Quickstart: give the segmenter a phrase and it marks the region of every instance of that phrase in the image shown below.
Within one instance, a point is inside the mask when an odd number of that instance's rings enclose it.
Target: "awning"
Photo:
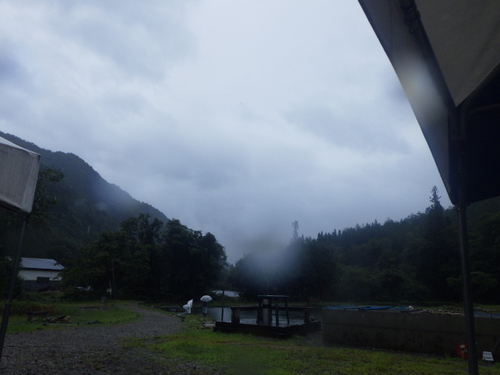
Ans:
[[[456,204],[458,200],[459,174],[463,182],[465,201],[470,203],[500,195],[500,21],[500,0],[359,0],[362,7],[398,76],[426,139],[452,202]],[[458,160],[461,156],[463,161],[461,171]]]
[[[31,213],[37,181],[40,161],[40,156],[33,152],[18,146],[0,136],[0,204],[10,209],[24,213]]]

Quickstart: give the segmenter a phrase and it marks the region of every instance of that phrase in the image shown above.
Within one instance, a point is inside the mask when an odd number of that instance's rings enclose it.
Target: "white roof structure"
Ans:
[[[0,204],[10,209],[28,214],[31,212],[34,198],[38,175],[40,160],[40,156],[33,152],[18,146],[0,136]]]
[[[432,153],[451,200],[455,205],[458,200],[458,180],[463,181],[465,199],[467,204],[500,195],[500,125],[500,21],[500,0],[358,0],[364,11],[396,72]],[[460,159],[466,172],[460,170]]]
[[[472,203],[500,195],[500,21],[500,0],[358,0],[393,66],[417,119],[431,151],[452,203],[458,206],[464,304],[468,349],[469,374],[474,375],[478,374],[473,305],[472,301],[465,207]]]
[[[62,265],[58,264],[58,262],[52,259],[38,258],[33,258],[21,257],[21,263],[20,268],[23,269],[44,270],[57,271],[61,271],[65,268]]]
[[[455,104],[457,106],[463,102],[492,74],[499,64],[500,39],[500,4],[498,0],[445,0],[433,1],[415,0],[416,5],[421,15],[423,24]]]

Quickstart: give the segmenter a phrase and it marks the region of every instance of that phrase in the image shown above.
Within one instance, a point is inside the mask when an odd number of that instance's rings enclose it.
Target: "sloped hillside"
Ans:
[[[23,252],[24,256],[43,257],[48,257],[56,259],[67,258],[72,258],[81,246],[95,239],[100,232],[106,230],[114,231],[119,228],[119,224],[127,218],[136,217],[141,214],[146,214],[164,222],[168,220],[164,214],[150,205],[136,200],[119,187],[106,181],[87,163],[76,155],[70,153],[56,152],[43,149],[34,144],[21,139],[13,135],[0,132],[0,136],[20,146],[41,154],[41,170],[52,168],[61,172],[64,176],[59,182],[49,182],[44,185],[46,196],[58,202],[49,211],[43,223],[34,223],[28,226]],[[1,249],[2,253],[10,253],[17,240],[14,228],[8,228],[7,217],[12,214],[2,209],[0,213],[4,230],[0,231]]]

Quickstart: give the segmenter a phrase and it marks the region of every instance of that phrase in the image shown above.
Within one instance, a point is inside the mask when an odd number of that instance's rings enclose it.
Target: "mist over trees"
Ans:
[[[13,135],[0,132],[0,136],[20,146],[31,150],[41,155],[41,164],[33,208],[26,231],[23,247],[23,256],[28,257],[50,258],[62,261],[73,258],[80,249],[96,240],[103,231],[119,231],[121,221],[144,214],[165,222],[169,219],[158,210],[146,203],[137,201],[117,186],[107,182],[86,162],[74,154],[46,150]],[[10,255],[17,248],[19,215],[0,208],[0,255]]]
[[[294,221],[292,238],[288,246],[274,252],[261,253],[257,251],[246,255],[236,263],[231,278],[234,285],[245,297],[252,300],[257,294],[270,293],[287,294],[298,300],[318,301],[389,302],[412,303],[426,301],[457,302],[461,300],[461,274],[459,260],[458,233],[455,208],[442,208],[438,191],[435,187],[431,189],[430,204],[424,213],[413,214],[400,221],[388,220],[384,223],[375,222],[328,233],[319,233],[316,238],[298,236],[298,223]],[[500,199],[494,199],[476,204],[469,209],[469,230],[473,288],[475,301],[486,302],[497,302],[500,291],[498,280],[500,276]]]
[[[301,236],[298,221],[292,222],[290,243],[282,248],[265,252],[258,249],[242,258],[234,265],[227,265],[225,250],[213,234],[190,229],[177,220],[172,220],[150,205],[137,201],[118,187],[108,183],[86,163],[75,155],[45,150],[11,135],[0,133],[4,138],[43,155],[33,210],[27,227],[22,256],[55,259],[67,268],[64,275],[65,289],[70,290],[75,286],[91,286],[97,294],[105,294],[108,288],[116,298],[130,297],[148,299],[189,299],[214,287],[238,290],[243,297],[253,301],[256,295],[265,293],[286,294],[297,300],[312,301],[398,302],[443,301],[457,302],[461,300],[461,274],[459,262],[458,232],[455,209],[442,207],[438,190],[432,187],[428,209],[398,221],[387,220],[383,223],[375,222],[318,234],[315,238]],[[500,288],[500,197],[476,203],[468,208],[469,245],[474,301],[497,304]],[[3,208],[0,212],[0,256],[10,256],[18,248],[20,216]],[[0,292],[4,289],[11,264],[3,257],[0,263]]]
[[[92,167],[74,154],[49,151],[11,135],[0,132],[0,136],[42,155],[41,164],[33,208],[23,241],[22,257],[53,258],[66,268],[63,277],[65,290],[71,292],[76,286],[91,287],[97,297],[105,295],[109,289],[113,298],[176,299],[194,298],[198,293],[202,295],[218,282],[219,274],[225,270],[226,253],[213,234],[193,230],[181,224],[179,220],[171,220],[154,207],[136,200],[118,187],[105,181]],[[11,267],[10,260],[4,256],[12,256],[18,245],[21,216],[6,209],[0,209],[0,294],[5,290]]]

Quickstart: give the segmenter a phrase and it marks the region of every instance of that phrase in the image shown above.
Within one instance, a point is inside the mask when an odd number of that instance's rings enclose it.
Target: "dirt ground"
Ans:
[[[30,333],[10,334],[6,336],[3,353],[0,364],[0,373],[6,375],[70,375],[91,374],[95,375],[104,374],[201,374],[195,364],[181,363],[170,363],[156,354],[143,349],[124,345],[125,340],[132,338],[150,338],[172,334],[181,331],[181,320],[176,316],[141,308],[135,304],[128,307],[137,312],[142,317],[134,322],[119,325],[107,326],[94,325],[73,327],[55,330],[38,331]]]

